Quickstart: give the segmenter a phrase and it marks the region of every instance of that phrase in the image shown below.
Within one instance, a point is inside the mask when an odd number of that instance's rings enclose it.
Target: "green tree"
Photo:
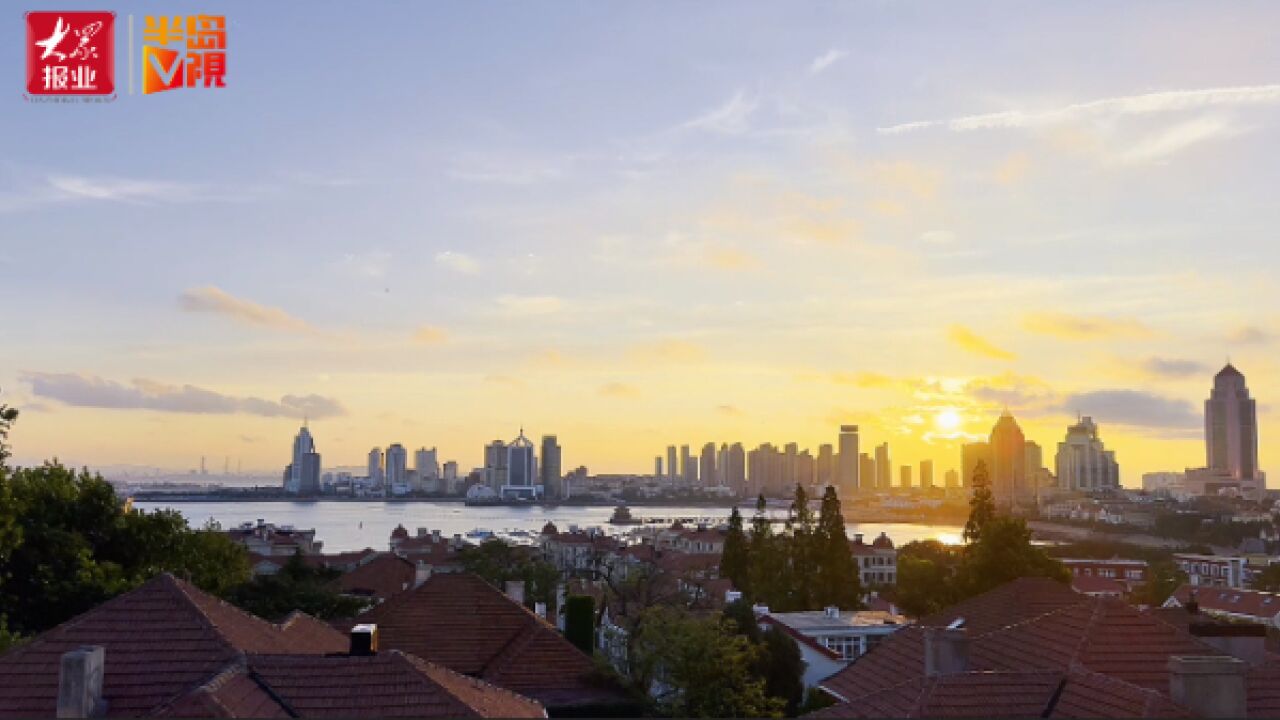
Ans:
[[[784,713],[789,716],[795,716],[803,699],[805,688],[803,678],[805,666],[799,647],[795,640],[784,631],[774,628],[770,628],[761,634],[761,649],[757,663],[757,673],[764,681],[764,689],[767,696],[781,700],[784,704]]]
[[[1178,587],[1188,581],[1188,577],[1170,557],[1149,562],[1146,581],[1135,589],[1131,599],[1135,603],[1152,607],[1160,607]],[[1260,587],[1255,583],[1256,589],[1272,591],[1273,587]],[[1280,566],[1271,566],[1263,573],[1265,574]]]
[[[862,606],[863,589],[860,583],[860,573],[851,554],[841,506],[836,489],[827,485],[822,498],[814,541],[816,560],[815,592],[812,604],[819,607],[836,606],[845,609],[856,609]]]
[[[524,581],[526,602],[531,608],[535,602],[544,602],[550,610],[559,610],[555,606],[558,585],[560,581],[560,573],[554,566],[531,553],[528,549],[511,544],[493,537],[476,546],[464,548],[459,554],[459,561],[464,569],[475,574],[501,589],[505,589],[505,583],[509,581]]]
[[[567,598],[565,604],[565,637],[578,648],[589,655],[593,654],[595,644],[594,599],[590,596],[573,595]]]
[[[748,542],[749,549],[748,580],[752,599],[766,604],[775,609],[783,609],[787,598],[787,591],[783,578],[783,566],[785,560],[773,531],[771,523],[767,515],[765,498],[762,494],[757,497],[756,509]]]
[[[1031,544],[1031,532],[1023,519],[996,515],[983,524],[977,540],[966,547],[956,578],[960,599],[975,596],[1020,577],[1046,577],[1066,583],[1071,576],[1062,564],[1047,555],[1044,550]]]
[[[787,527],[789,536],[784,542],[786,560],[783,566],[784,574],[780,579],[786,588],[787,604],[788,609],[809,609],[812,604],[812,583],[817,579],[819,551],[823,548],[818,547],[814,517],[810,507],[808,494],[802,485],[797,483],[795,487],[794,498],[789,510]]]
[[[964,539],[968,542],[972,542],[978,539],[985,525],[995,517],[996,510],[988,479],[987,469],[984,461],[979,460],[975,467],[974,474],[971,480],[973,491],[970,502],[971,512],[964,529]]]
[[[651,617],[642,625],[630,657],[633,680],[653,697],[660,713],[675,717],[722,718],[735,717],[780,717],[784,702],[766,695],[764,681],[755,677],[753,670],[760,648],[738,633],[733,622],[720,617],[700,618],[670,607],[654,607],[643,611]]]
[[[272,621],[279,621],[296,609],[321,619],[332,619],[352,617],[365,609],[369,604],[365,599],[343,596],[333,588],[333,582],[342,574],[340,570],[307,565],[301,553],[295,553],[276,574],[258,576],[235,587],[229,594],[230,601],[249,612]]]
[[[743,518],[736,504],[732,510],[729,521],[729,527],[725,540],[720,566],[720,575],[729,578],[737,589],[749,595],[750,587],[748,568],[747,540],[744,530]]]
[[[891,593],[893,600],[906,614],[916,617],[923,617],[939,611],[956,601],[955,575],[961,559],[960,552],[935,540],[911,542],[899,548],[898,559],[897,582]]]

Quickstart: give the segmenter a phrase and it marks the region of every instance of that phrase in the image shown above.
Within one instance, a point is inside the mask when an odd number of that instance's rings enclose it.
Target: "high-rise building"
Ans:
[[[910,488],[912,484],[912,466],[908,465],[902,465],[900,468],[900,481],[899,486],[903,488]]]
[[[508,464],[509,458],[506,443],[500,440],[495,440],[485,446],[484,457],[484,483],[496,493],[500,493],[503,486],[508,484]]]
[[[414,456],[414,468],[417,472],[419,478],[423,481],[439,478],[440,468],[439,470],[438,454],[436,448],[427,449],[424,447],[415,451]]]
[[[535,497],[537,493],[536,482],[536,461],[534,444],[524,435],[522,427],[519,434],[507,447],[507,481],[502,487],[501,495],[529,498]]]
[[[660,480],[663,476],[663,459],[661,455],[655,456],[654,475],[655,480]]]
[[[1026,477],[1026,438],[1015,420],[1008,410],[1004,410],[993,427],[989,440],[991,463],[989,469],[989,481],[996,507],[1007,508],[1026,504],[1031,497]]]
[[[544,497],[548,499],[558,500],[565,499],[562,472],[562,449],[555,435],[544,435],[541,440],[541,463],[539,467],[540,476]]]
[[[681,480],[686,487],[693,487],[697,482],[697,477],[698,471],[696,462],[691,453],[689,445],[680,445],[680,462]]]
[[[383,460],[383,454],[381,448],[375,447],[369,451],[368,455],[367,472],[371,485],[381,485],[384,479]]]
[[[739,442],[735,442],[729,448],[726,475],[726,484],[738,494],[747,494],[747,472],[746,455],[743,445]]]
[[[451,494],[455,494],[460,491],[459,482],[458,465],[456,461],[447,461],[443,464],[442,471],[443,492]]]
[[[818,453],[815,463],[815,473],[816,481],[819,487],[833,486],[835,482],[836,462],[832,444],[821,444]]]
[[[924,489],[930,489],[934,487],[934,475],[933,460],[920,460],[919,467],[919,473],[920,487]]]
[[[407,485],[408,481],[407,472],[407,463],[408,459],[406,449],[398,443],[394,443],[387,448],[385,458],[385,483],[390,489],[398,485]]]
[[[991,471],[991,464],[990,445],[985,442],[974,442],[962,445],[962,454],[960,470],[961,476],[960,480],[964,487],[972,487],[973,480],[978,464],[983,463],[989,482]]]
[[[1098,434],[1098,429],[1092,418],[1087,416],[1079,419],[1077,423],[1068,427],[1065,441],[1058,444],[1055,460],[1055,466],[1059,487],[1065,490],[1089,492],[1120,487],[1118,465],[1113,451],[1106,450]]]
[[[679,472],[677,462],[677,447],[671,444],[667,449],[667,463],[668,479],[673,485],[679,477]]]
[[[287,492],[305,495],[320,494],[320,457],[315,448],[314,441],[305,423],[295,438],[293,445],[291,462],[286,468],[284,475],[284,487]]]
[[[1210,396],[1205,403],[1205,428],[1207,467],[1212,471],[1227,475],[1236,480],[1248,480],[1258,478],[1256,402],[1250,396],[1245,377],[1229,363],[1216,374]]]
[[[708,442],[702,448],[699,459],[701,484],[704,486],[711,486],[715,484],[716,470],[716,447],[714,443]]]
[[[729,482],[728,477],[730,449],[728,443],[722,443],[716,455],[716,460],[714,485],[722,487],[729,487]]]
[[[858,457],[859,469],[859,479],[867,484],[863,489],[870,489],[873,485],[877,476],[876,462],[874,458],[867,453],[859,453]]]
[[[947,488],[955,488],[960,487],[960,480],[959,475],[955,469],[948,469],[945,474],[945,483]]]
[[[859,429],[857,425],[846,424],[840,426],[840,432],[838,438],[838,455],[836,459],[836,482],[839,493],[848,497],[860,490],[862,482],[871,483],[873,478],[868,476],[864,479],[860,477],[859,446]]]
[[[876,446],[875,451],[875,462],[876,468],[875,487],[878,489],[887,489],[891,487],[891,481],[892,467],[890,459],[888,442]]]

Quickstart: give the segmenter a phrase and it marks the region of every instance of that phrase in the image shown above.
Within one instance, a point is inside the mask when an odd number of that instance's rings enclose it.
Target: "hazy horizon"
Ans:
[[[1078,414],[1093,416],[1129,487],[1145,472],[1204,466],[1203,402],[1228,355],[1258,401],[1261,470],[1280,431],[1280,316],[1273,303],[1280,187],[1280,6],[1273,3],[1060,4],[875,2],[792,5],[774,3],[286,5],[176,2],[165,13],[223,12],[228,20],[228,86],[78,105],[26,103],[18,86],[26,50],[17,40],[0,47],[11,84],[0,118],[0,253],[0,400],[22,411],[11,438],[16,461],[188,468],[284,468],[294,433],[306,415],[326,466],[359,464],[371,446],[436,447],[464,471],[481,464],[484,442],[557,434],[567,470],[649,473],[666,446],[709,442],[836,444],[839,423],[861,425],[863,452],[888,441],[895,466],[935,460],[935,483],[959,463],[959,443],[985,435],[1006,406],[1051,467],[1054,449]],[[117,2],[117,23],[158,11],[151,3]],[[25,37],[21,12],[2,22],[7,38]],[[118,85],[124,87],[125,45],[118,40]],[[36,1],[21,9],[66,9]]]

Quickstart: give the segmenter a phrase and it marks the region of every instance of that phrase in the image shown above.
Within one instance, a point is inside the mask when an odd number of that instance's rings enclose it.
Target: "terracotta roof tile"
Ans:
[[[41,715],[50,716],[55,712],[60,657],[64,652],[85,645],[102,645],[105,649],[104,697],[109,701],[109,715],[134,715],[146,712],[218,673],[243,652],[270,653],[314,653],[346,651],[347,639],[318,622],[295,619],[293,632],[255,617],[202,592],[166,573],[77,617],[0,656],[0,717]]]
[[[566,640],[550,625],[478,577],[463,573],[435,574],[421,586],[393,597],[358,617],[357,622],[378,624],[380,647],[402,650],[456,671],[486,680],[554,706],[605,701],[618,698],[614,693],[591,682],[593,661]]]
[[[342,593],[370,596],[385,600],[412,587],[416,573],[414,564],[406,559],[392,555],[383,555],[358,566],[336,579],[335,583]]]

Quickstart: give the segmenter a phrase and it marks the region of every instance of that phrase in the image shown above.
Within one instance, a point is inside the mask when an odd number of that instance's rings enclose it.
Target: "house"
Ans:
[[[320,554],[323,543],[315,540],[315,529],[301,530],[289,525],[277,526],[260,519],[256,523],[246,522],[235,528],[225,531],[229,538],[245,547],[251,554],[261,556],[278,556],[287,557],[299,553],[306,555]]]
[[[390,554],[383,554],[339,576],[333,583],[340,593],[348,595],[382,601],[413,587],[419,582],[419,576],[425,581],[425,576],[420,576],[417,566],[405,558]]]
[[[90,717],[104,714],[115,717],[167,716],[172,717],[456,717],[546,717],[540,703],[400,652],[378,652],[372,628],[350,639],[322,622],[298,612],[276,625],[240,610],[165,573],[0,655],[0,717]]]
[[[806,664],[804,676],[806,687],[812,687],[875,646],[885,637],[907,625],[910,621],[903,616],[880,611],[843,611],[833,606],[820,611],[808,611],[773,613],[762,607],[757,609],[757,619],[762,629],[769,627],[780,629],[796,639]]]
[[[470,544],[459,535],[444,537],[439,530],[428,531],[421,527],[417,528],[416,535],[411,536],[401,524],[392,531],[389,544],[391,552],[412,562],[419,568],[420,572],[430,573],[449,572],[460,572],[462,568],[459,557],[459,551]]]
[[[1276,593],[1227,588],[1196,586],[1184,583],[1165,601],[1163,608],[1181,608],[1192,607],[1192,600],[1200,612],[1228,619],[1252,622],[1280,629],[1280,593]]]
[[[919,716],[983,717],[1198,717],[1272,716],[1280,712],[1280,667],[1263,652],[1264,636],[1254,627],[1209,625],[1192,632],[1114,599],[1084,595],[1052,580],[1023,577],[926,618],[885,638],[877,647],[819,685],[839,702],[815,715],[822,717]]]
[[[621,545],[619,541],[597,530],[582,531],[574,528],[567,532],[558,532],[552,524],[548,523],[540,534],[539,541],[543,558],[565,574],[593,573],[602,571],[606,560],[620,549]]]
[[[399,650],[542,702],[550,713],[608,714],[627,701],[620,691],[597,680],[592,659],[564,638],[551,624],[480,578],[468,573],[433,574],[421,585],[393,597],[356,617],[353,622],[377,624],[382,648]]]
[[[712,554],[719,555],[723,553],[726,533],[718,529],[708,529],[703,525],[694,530],[685,530],[676,537],[672,548],[675,552],[701,554]]]
[[[1146,581],[1148,566],[1146,561],[1118,558],[1102,559],[1080,558],[1059,558],[1059,561],[1072,573],[1072,587],[1078,591],[1088,594],[1115,597],[1124,597]]]
[[[1180,553],[1174,553],[1173,558],[1174,562],[1188,577],[1190,584],[1196,586],[1226,587],[1239,589],[1245,587],[1245,573],[1246,559],[1241,556],[1226,556]]]
[[[897,576],[897,552],[891,540],[883,532],[869,545],[863,541],[863,534],[857,532],[849,543],[850,551],[859,570],[861,583],[864,588],[896,584]]]

